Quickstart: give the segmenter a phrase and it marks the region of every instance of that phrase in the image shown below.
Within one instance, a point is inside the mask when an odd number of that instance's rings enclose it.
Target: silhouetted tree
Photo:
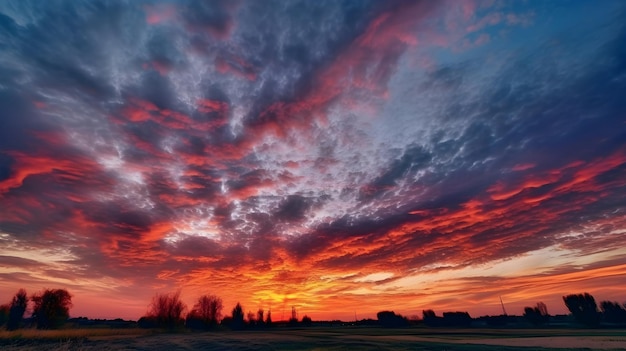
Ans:
[[[504,314],[500,314],[502,315],[490,316],[485,316],[480,318],[480,320],[485,322],[488,326],[493,327],[502,327],[506,326],[510,322],[515,323],[514,321],[514,317]]]
[[[421,321],[420,317],[416,314],[413,314],[406,317],[410,325],[418,325]],[[363,319],[356,324],[362,324],[365,320],[366,319]]]
[[[538,302],[535,307],[541,315],[548,316],[549,316],[548,310],[546,304],[542,302]]]
[[[600,315],[598,312],[596,302],[592,295],[585,293],[583,294],[574,294],[563,296],[564,303],[578,322],[587,326],[592,327],[598,326],[600,319]]]
[[[289,325],[292,326],[296,326],[298,325],[297,312],[295,306],[292,306],[291,317],[289,320]]]
[[[228,315],[223,317],[220,324],[223,326],[225,326],[231,328],[232,326],[232,320],[233,322],[232,316]]]
[[[51,329],[60,327],[69,317],[69,309],[72,307],[71,296],[67,290],[63,289],[47,289],[40,293],[32,295],[31,299],[34,303],[32,317],[36,321],[38,329]]]
[[[7,304],[2,304],[4,305],[0,305],[0,326],[2,326],[8,322],[10,311],[10,306]]]
[[[524,317],[531,323],[537,326],[545,324],[549,321],[549,315],[547,310],[547,306],[542,302],[538,302],[536,307],[524,307]]]
[[[303,326],[307,326],[307,327],[312,325],[312,320],[309,316],[305,315],[302,318],[301,322]]]
[[[618,302],[602,301],[601,304],[601,309],[602,309],[605,322],[609,323],[620,324],[626,324],[626,311]]]
[[[186,325],[193,329],[207,329],[216,327],[221,319],[221,313],[223,306],[221,298],[213,295],[202,295],[198,300],[191,311],[188,314],[186,320]]]
[[[423,310],[422,312],[424,324],[428,326],[433,327],[441,326],[442,324],[442,318],[438,317],[433,310]]]
[[[430,318],[435,318],[436,316],[435,312],[432,310],[424,310],[422,311],[423,319]]]
[[[392,311],[381,311],[377,313],[377,318],[380,325],[384,327],[392,328],[403,327],[408,326],[408,320],[404,317],[398,314],[396,314]]]
[[[269,310],[267,314],[267,316],[265,320],[265,325],[266,327],[270,327],[272,325],[271,310]]]
[[[257,326],[262,327],[265,325],[264,316],[264,310],[260,308],[257,312],[256,320]]]
[[[9,315],[7,325],[7,330],[15,330],[19,328],[21,323],[28,304],[28,299],[26,291],[24,289],[20,289],[13,298],[13,299],[10,305]]]
[[[256,323],[255,315],[256,314],[251,311],[250,310],[247,314],[247,318],[248,324],[249,326],[254,327]]]
[[[138,326],[141,328],[154,328],[158,327],[156,320],[156,317],[152,316],[142,316],[137,322]]]
[[[443,325],[451,327],[470,327],[472,320],[468,312],[443,312]]]
[[[244,322],[244,314],[242,306],[238,302],[234,308],[233,307],[232,314],[232,320],[230,325],[231,329],[238,330],[239,330],[243,329],[245,325]]]
[[[148,319],[153,319],[155,323],[158,327],[168,328],[172,329],[183,324],[183,315],[186,309],[186,306],[180,298],[180,290],[174,293],[164,294],[157,294],[153,297],[148,309],[147,315]]]

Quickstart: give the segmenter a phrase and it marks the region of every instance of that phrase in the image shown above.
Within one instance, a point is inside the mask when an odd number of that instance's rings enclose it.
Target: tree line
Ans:
[[[32,304],[32,311],[30,319],[30,323],[34,325],[39,329],[54,329],[63,325],[69,317],[69,311],[72,306],[71,296],[67,290],[63,289],[46,289],[29,297],[24,289],[20,289],[8,304],[0,305],[0,326],[6,325],[6,330],[16,330],[23,326],[23,320],[30,301]]]
[[[192,308],[188,310],[186,304],[180,299],[180,291],[175,293],[157,294],[152,298],[145,316],[141,317],[138,321],[139,326],[147,328],[154,327],[173,329],[184,327],[196,330],[208,330],[223,326],[235,330],[255,328],[267,328],[273,325],[271,310],[266,312],[261,308],[255,312],[251,311],[246,312],[239,302],[234,306],[229,315],[222,316],[223,300],[217,296],[209,294],[203,295],[198,298]],[[293,326],[301,325],[308,326],[312,324],[311,318],[305,315],[298,321],[295,308],[292,311],[292,315],[287,324]]]
[[[593,328],[598,327],[602,324],[609,326],[626,326],[626,303],[622,304],[610,301],[601,301],[599,308],[594,297],[588,293],[572,294],[561,297],[565,305],[576,322],[584,326]],[[423,321],[425,325],[432,326],[465,327],[469,327],[473,320],[467,312],[444,312],[442,317],[438,317],[433,310],[423,310]],[[535,326],[542,326],[548,324],[551,316],[548,312],[546,304],[542,302],[538,302],[535,306],[525,306],[524,311],[523,318],[529,323]],[[510,316],[504,315],[498,316],[487,316],[479,318],[483,320],[488,326],[501,326],[506,324]]]
[[[626,303],[622,304],[610,301],[602,301],[599,308],[593,296],[587,292],[580,294],[572,294],[563,296],[564,303],[574,318],[577,322],[588,327],[598,327],[602,323],[622,326],[626,325]],[[530,322],[535,325],[543,325],[548,323],[550,316],[544,303],[540,302],[534,307],[525,307],[524,312],[524,316]]]
[[[148,306],[147,313],[137,321],[138,325],[145,328],[163,328],[167,329],[188,328],[194,330],[207,330],[225,327],[234,330],[271,327],[274,323],[272,319],[271,310],[266,312],[262,309],[245,313],[242,305],[238,302],[226,316],[222,314],[224,307],[222,299],[215,295],[207,294],[199,296],[190,310],[182,300],[179,291],[174,293],[156,294]],[[24,289],[20,289],[7,304],[0,305],[0,327],[4,326],[8,330],[15,330],[25,326],[35,327],[39,329],[57,329],[69,320],[69,311],[72,306],[72,296],[66,289],[47,289],[29,296]],[[562,300],[576,322],[587,327],[598,327],[602,324],[609,326],[626,326],[626,304],[609,301],[602,301],[599,306],[592,295],[588,293],[565,295]],[[421,322],[428,326],[439,327],[469,327],[473,320],[467,312],[444,312],[442,317],[437,316],[433,310],[423,310]],[[541,326],[550,322],[550,316],[547,307],[542,301],[533,306],[524,307],[523,318],[532,325]],[[376,324],[386,327],[399,327],[408,326],[410,321],[405,317],[392,311],[379,311]],[[312,322],[311,318],[305,315],[299,321],[295,308],[292,308],[292,314],[286,325],[291,326],[310,326]],[[477,318],[492,326],[504,325],[512,316],[488,316]],[[25,320],[24,316],[28,310],[29,304],[32,305],[30,318]]]
[[[256,313],[249,311],[246,316],[240,303],[236,304],[230,314],[221,318],[223,306],[222,299],[214,295],[204,295],[199,298],[191,310],[187,312],[186,305],[181,301],[179,292],[168,294],[158,294],[154,296],[149,306],[148,313],[139,320],[139,325],[145,327],[157,327],[172,328],[185,326],[192,329],[210,329],[215,328],[219,325],[228,327],[234,330],[239,330],[247,328],[264,328],[272,325],[271,310],[265,316],[264,309],[259,309]],[[616,302],[604,301],[598,307],[593,296],[587,293],[563,296],[563,301],[573,317],[577,322],[588,327],[598,327],[601,322],[611,325],[626,326],[626,304],[620,304]],[[433,310],[424,310],[422,322],[428,326],[461,327],[469,327],[473,320],[468,312],[444,312],[442,317],[437,316]],[[535,306],[525,306],[523,317],[526,321],[535,326],[541,326],[547,324],[550,318],[546,304],[539,301]],[[392,311],[379,311],[377,315],[377,324],[386,327],[402,327],[410,324],[407,318]],[[311,318],[305,315],[299,322],[295,309],[292,309],[292,315],[288,322],[290,326],[300,325],[305,326],[313,324]],[[486,321],[487,325],[496,326],[506,324],[507,316],[487,316]]]

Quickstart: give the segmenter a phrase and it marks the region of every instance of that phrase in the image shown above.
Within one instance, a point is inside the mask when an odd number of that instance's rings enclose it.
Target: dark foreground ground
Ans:
[[[135,332],[126,330],[123,335],[112,335],[115,331],[90,330],[66,332],[60,331],[36,334],[27,332],[0,335],[0,350],[144,350],[148,351],[173,350],[347,350],[416,350],[420,351],[481,350],[493,351],[498,350],[510,351],[515,350],[626,350],[626,330],[527,330],[461,329],[392,329],[353,327],[344,328],[314,328],[282,330],[230,332],[229,331],[198,333],[185,332],[181,333],[154,333],[139,329]]]

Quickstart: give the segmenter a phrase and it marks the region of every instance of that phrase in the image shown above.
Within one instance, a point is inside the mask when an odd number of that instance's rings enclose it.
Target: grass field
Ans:
[[[328,350],[389,350],[448,351],[452,350],[473,351],[485,350],[489,351],[502,350],[506,351],[519,350],[626,350],[626,330],[593,330],[467,329],[430,329],[422,328],[400,329],[391,329],[355,327],[334,328],[278,329],[264,331],[253,331],[233,332],[229,331],[196,333],[189,332],[173,333],[160,333],[139,329],[72,329],[52,331],[25,330],[14,332],[0,332],[0,350],[146,350],[150,351],[169,350]]]

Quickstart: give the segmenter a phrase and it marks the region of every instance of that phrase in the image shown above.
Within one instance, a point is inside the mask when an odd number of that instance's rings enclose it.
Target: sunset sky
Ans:
[[[372,318],[386,308],[411,317],[426,309],[469,312],[473,316],[501,314],[500,295],[509,314],[523,314],[523,307],[545,302],[551,314],[564,313],[563,294],[589,292],[600,300],[626,301],[626,3],[622,1],[336,1],[72,1],[0,0],[0,304],[8,302],[20,287],[32,294],[45,288],[66,288],[73,296],[72,316],[137,319],[144,314],[152,295],[180,290],[189,307],[200,294],[211,293],[223,298],[226,314],[240,301],[245,310],[271,309],[274,321],[288,316],[292,306],[315,319]]]

